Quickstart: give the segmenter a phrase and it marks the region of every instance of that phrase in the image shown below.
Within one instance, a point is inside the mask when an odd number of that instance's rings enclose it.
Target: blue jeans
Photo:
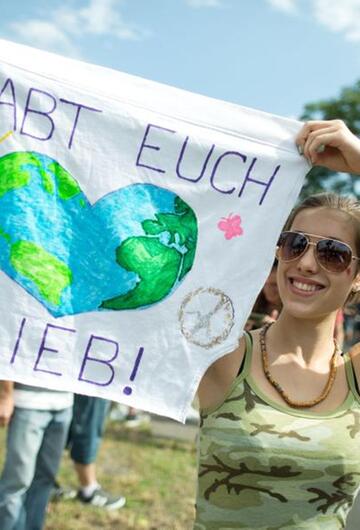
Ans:
[[[27,409],[15,407],[13,415],[8,429],[6,458],[0,482],[0,530],[42,530],[44,523],[46,508],[65,444],[72,413],[71,407],[57,411]]]
[[[74,396],[73,417],[70,430],[69,444],[71,459],[76,463],[86,465],[94,462],[96,458],[103,433],[105,421],[111,402],[102,398],[75,394]]]

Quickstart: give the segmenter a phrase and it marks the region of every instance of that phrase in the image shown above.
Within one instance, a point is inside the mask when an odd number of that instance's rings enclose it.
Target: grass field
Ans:
[[[130,431],[125,429],[117,422],[109,422],[105,434],[97,461],[98,479],[104,488],[115,494],[124,494],[127,498],[127,504],[121,510],[110,512],[97,508],[85,506],[73,500],[50,503],[45,530],[191,530],[194,513],[195,479],[195,443],[153,437],[149,429],[135,430]],[[76,479],[71,462],[65,452],[60,471],[59,480],[62,485],[77,486]],[[0,434],[0,459],[2,463],[4,453],[4,430]]]

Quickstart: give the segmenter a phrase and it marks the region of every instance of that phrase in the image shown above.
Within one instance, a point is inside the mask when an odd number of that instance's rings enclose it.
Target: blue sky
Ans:
[[[299,117],[305,103],[338,96],[342,87],[353,85],[360,77],[360,0],[32,0],[4,1],[1,8],[0,37],[45,49],[207,95],[286,116]]]

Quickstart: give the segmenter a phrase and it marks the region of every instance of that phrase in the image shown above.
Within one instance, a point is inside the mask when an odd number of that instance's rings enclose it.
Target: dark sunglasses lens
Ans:
[[[347,245],[335,240],[320,240],[317,244],[317,255],[319,262],[324,268],[330,272],[342,272],[346,270],[350,264],[352,259],[352,253],[351,249]]]
[[[280,236],[278,243],[279,249],[279,258],[285,261],[290,261],[298,258],[302,255],[306,248],[308,243],[307,238],[303,235],[298,233],[292,232],[283,232]]]

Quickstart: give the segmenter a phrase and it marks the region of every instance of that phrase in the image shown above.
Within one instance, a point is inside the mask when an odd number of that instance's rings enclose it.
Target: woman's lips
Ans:
[[[288,280],[289,280],[290,290],[296,294],[307,297],[313,296],[326,287],[319,283],[312,280],[301,278],[289,277]]]

